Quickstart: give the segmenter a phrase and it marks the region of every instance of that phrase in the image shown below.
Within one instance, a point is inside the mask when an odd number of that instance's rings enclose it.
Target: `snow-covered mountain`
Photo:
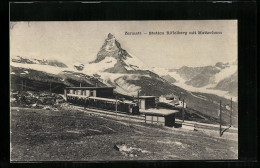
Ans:
[[[140,80],[145,78],[162,82],[166,81],[177,86],[189,91],[214,94],[227,98],[234,97],[234,101],[237,97],[237,77],[233,74],[237,73],[237,63],[224,63],[218,62],[215,66],[191,67],[184,66],[178,69],[152,68],[147,67],[142,61],[122,48],[120,43],[113,35],[109,33],[102,46],[98,52],[95,60],[86,64],[78,62],[68,65],[56,60],[48,60],[30,59],[25,57],[17,56],[11,59],[11,66],[31,69],[57,75],[61,74],[65,71],[85,74],[94,77],[99,76],[98,80],[108,86],[116,86],[118,92],[129,95],[136,95],[137,91],[144,89],[135,82]]]
[[[233,97],[235,101],[237,99],[238,85],[237,87],[238,80],[237,76],[234,75],[237,74],[237,62],[229,63],[224,63],[218,62],[214,66],[194,67],[190,67],[184,66],[178,69],[153,68],[152,71],[162,76],[169,82],[184,89],[189,91],[206,93],[215,94],[219,96],[228,98]],[[227,86],[225,87],[219,87],[224,85]],[[231,85],[232,87],[226,87]],[[169,78],[172,77],[173,79]]]
[[[121,45],[112,34],[109,33],[107,38],[104,43],[97,55],[97,58],[92,62],[90,63],[92,64],[103,63],[101,62],[109,57],[111,62],[115,62],[114,66],[105,70],[105,72],[116,73],[129,73],[133,72],[137,70],[148,70],[148,69],[144,63],[136,57],[132,55],[131,55],[125,50],[121,47]]]
[[[224,78],[225,79],[220,80],[214,88],[215,89],[227,91],[231,94],[233,95],[237,95],[238,89],[238,73],[236,70],[236,72],[228,77]]]
[[[34,59],[24,58],[20,56],[16,56],[12,58],[11,61],[12,62],[18,63],[29,64],[45,65],[53,66],[56,67],[67,68],[67,65],[59,61],[55,60],[46,60]]]
[[[122,45],[119,42],[113,35],[109,33],[102,46],[99,51],[95,60],[86,65],[82,71],[84,73],[92,74],[96,74],[100,76],[104,84],[111,86],[116,86],[116,90],[120,93],[132,96],[136,96],[138,91],[146,95],[149,92],[145,92],[144,85],[142,82],[145,78],[148,83],[151,83],[152,80],[156,81],[167,82],[157,74],[149,70],[149,68],[140,60],[136,57],[130,54],[120,46]],[[153,89],[152,94],[158,95],[163,94],[159,91],[155,91],[158,89]]]
[[[11,68],[11,90],[21,89],[21,88],[26,80],[27,89],[40,90],[49,90],[49,84],[51,83],[51,89],[53,92],[62,93],[65,86],[114,86],[119,94],[130,96],[137,96],[137,92],[140,91],[140,95],[152,95],[157,96],[173,94],[184,100],[185,98],[188,107],[196,112],[202,113],[211,117],[217,118],[217,110],[219,107],[218,101],[222,98],[222,102],[227,104],[229,100],[223,98],[223,96],[227,95],[228,91],[220,91],[215,89],[225,89],[229,82],[236,84],[235,80],[237,76],[233,76],[232,80],[223,80],[230,76],[226,74],[232,74],[232,65],[219,64],[214,67],[209,67],[210,73],[202,68],[196,68],[197,72],[190,71],[188,66],[182,70],[170,70],[162,68],[148,68],[143,62],[133,55],[128,53],[114,36],[109,33],[102,46],[98,52],[95,60],[86,64],[79,62],[64,65],[61,61],[55,61],[31,59],[24,57],[19,57],[11,58],[10,66]],[[206,86],[203,81],[200,84],[192,86],[192,81],[196,81],[196,76],[206,74],[205,81],[209,81]],[[218,85],[213,82],[215,80],[224,81]],[[216,96],[223,92],[222,97]],[[204,93],[215,93],[214,95]],[[210,84],[212,89],[204,87],[209,87]],[[207,79],[212,78],[211,81]],[[193,77],[191,79],[187,77]]]
[[[208,85],[212,84],[216,84],[222,80],[228,77],[229,77],[236,72],[237,72],[237,65],[228,63],[223,63],[219,62],[214,66],[194,67],[189,67],[185,66],[180,68],[181,69],[169,70],[172,72],[177,72],[182,78],[186,80],[186,82],[185,83],[191,86],[198,87],[198,88],[207,86]]]
[[[155,73],[151,72],[141,60],[134,56],[129,54],[128,52],[121,47],[121,45],[112,34],[109,33],[102,46],[97,54],[97,58],[93,61],[86,64],[81,63],[77,62],[69,65],[58,66],[51,64],[49,60],[45,60],[41,61],[36,59],[31,59],[23,57],[17,57],[11,59],[11,66],[13,67],[36,70],[36,71],[40,71],[55,75],[62,75],[66,72],[76,73],[80,73],[97,78],[101,82],[108,86],[116,86],[116,91],[122,94],[133,96],[136,96],[139,90],[142,94],[148,94],[148,91],[145,91],[147,87],[144,87],[145,83],[141,82],[143,78],[147,82],[146,84],[158,81],[162,83],[166,82],[165,80]],[[161,92],[162,89],[150,89],[153,91],[149,94],[154,94],[158,96],[165,93],[165,91]],[[152,87],[156,87],[155,85]]]

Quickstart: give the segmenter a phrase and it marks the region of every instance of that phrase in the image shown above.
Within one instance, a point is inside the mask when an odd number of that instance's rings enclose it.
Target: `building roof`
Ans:
[[[114,99],[105,98],[99,97],[94,97],[92,96],[87,98],[91,99],[100,100],[115,102],[123,103],[128,104],[137,104],[130,101],[125,100],[125,101],[118,100]]]
[[[174,104],[179,103],[179,100],[173,100],[168,103]]]
[[[88,99],[100,100],[104,101],[115,102],[129,104],[135,105],[137,104],[131,101],[126,101],[128,100],[123,101],[109,98],[96,97],[90,96],[91,97],[87,96],[81,95],[70,94],[66,94],[69,96],[81,98]]]
[[[176,109],[177,110],[165,109],[161,109],[151,108],[149,109],[144,110],[140,109],[140,113],[143,114],[155,116],[165,116],[177,113],[180,111]]]
[[[155,98],[155,96],[139,96],[139,99],[146,99],[151,98]]]
[[[87,89],[85,90],[90,89],[115,89],[115,87],[66,87],[66,89],[77,89],[81,90],[82,88],[82,90]]]

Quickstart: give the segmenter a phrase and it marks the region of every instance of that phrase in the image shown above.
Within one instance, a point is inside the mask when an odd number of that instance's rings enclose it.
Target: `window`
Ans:
[[[94,91],[92,90],[90,90],[90,96],[94,96]]]

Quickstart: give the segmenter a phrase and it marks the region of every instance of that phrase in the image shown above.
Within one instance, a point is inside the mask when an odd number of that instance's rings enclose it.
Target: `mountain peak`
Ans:
[[[109,33],[107,39],[111,39],[116,37],[112,34],[110,33]]]
[[[131,57],[127,52],[126,50],[122,49],[120,43],[116,40],[114,35],[110,33],[108,33],[107,38],[106,37],[105,41],[97,55],[97,57],[95,61],[89,63],[95,63],[99,62],[103,60],[107,57],[111,57],[115,58],[115,59],[120,61],[124,60],[128,57]]]
[[[132,71],[139,70],[146,67],[140,60],[130,55],[129,55],[127,51],[121,47],[121,45],[114,35],[110,33],[108,33],[108,35],[104,42],[104,43],[97,54],[97,56],[95,60],[89,63],[97,63],[102,62],[102,65],[104,65],[112,62],[107,61],[107,62],[104,61],[106,58],[113,62],[114,60],[115,64],[113,66],[104,70],[105,72],[116,73],[132,73]]]

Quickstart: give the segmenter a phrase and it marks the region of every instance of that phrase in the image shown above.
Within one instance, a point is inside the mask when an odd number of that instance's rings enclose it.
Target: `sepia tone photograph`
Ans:
[[[10,162],[72,161],[118,161],[141,160],[238,160],[238,65],[237,20],[161,20],[157,21],[14,21],[10,22]]]

